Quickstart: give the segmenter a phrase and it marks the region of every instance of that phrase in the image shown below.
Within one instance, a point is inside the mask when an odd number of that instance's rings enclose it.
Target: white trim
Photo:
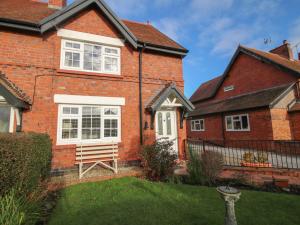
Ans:
[[[10,121],[9,128],[9,132],[12,133],[14,132],[14,123],[15,111],[13,107],[11,107],[10,110]]]
[[[57,132],[57,138],[56,145],[62,145],[81,144],[79,145],[85,144],[89,144],[110,143],[114,142],[118,143],[121,142],[122,129],[121,128],[121,107],[119,106],[107,106],[110,108],[117,108],[118,110],[118,115],[104,115],[104,108],[107,108],[106,105],[96,105],[100,107],[101,107],[101,126],[100,139],[91,139],[83,140],[81,139],[82,121],[82,107],[86,105],[72,105],[60,104],[58,107],[58,111]],[[73,118],[78,120],[78,135],[76,139],[63,139],[61,138],[62,134],[62,120],[65,118],[71,119]],[[104,137],[104,119],[114,119],[114,118],[118,120],[118,136],[116,137]],[[79,109],[77,115],[68,115],[70,116],[63,115],[63,107],[67,107],[75,107]]]
[[[195,132],[201,131],[205,131],[205,120],[203,119],[197,119],[195,120],[191,120],[191,131],[197,131]],[[192,126],[193,121],[195,124],[195,122],[199,122],[200,125],[200,129],[199,130],[195,129],[193,129],[193,124]],[[203,128],[201,128],[201,120],[203,123]]]
[[[249,114],[237,114],[235,115],[225,116],[225,121],[226,131],[235,132],[251,131],[250,126]],[[239,117],[241,124],[241,128],[240,130],[236,129],[234,129],[233,124],[233,117]],[[247,118],[248,127],[247,129],[243,129],[242,126],[242,121],[241,117],[244,116],[248,117]],[[230,129],[228,128],[227,123],[227,119],[230,118],[231,118],[232,124],[232,128]]]
[[[92,96],[72,95],[59,94],[55,94],[54,97],[54,101],[55,103],[74,104],[93,105],[97,105],[114,106],[121,106],[125,105],[125,98],[123,97],[108,97]]]
[[[64,29],[59,29],[57,33],[57,35],[61,37],[75,40],[92,42],[102,44],[113,46],[123,47],[124,45],[124,40],[117,38],[113,38],[105,36],[98,35],[87,33],[70,30]]]

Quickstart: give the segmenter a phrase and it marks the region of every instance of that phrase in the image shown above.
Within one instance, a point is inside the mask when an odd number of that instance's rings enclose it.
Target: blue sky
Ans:
[[[189,97],[201,83],[210,79],[223,73],[232,55],[239,44],[264,50],[269,50],[281,44],[284,39],[288,40],[296,52],[296,44],[300,42],[300,25],[299,0],[106,0],[106,3],[117,13],[120,18],[144,22],[149,21],[153,25],[190,50],[189,54],[184,60],[185,94]],[[271,43],[263,44],[266,38],[271,39]],[[297,50],[300,51],[300,43]]]

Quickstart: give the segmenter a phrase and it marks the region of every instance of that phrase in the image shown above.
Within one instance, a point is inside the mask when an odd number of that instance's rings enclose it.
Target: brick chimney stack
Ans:
[[[48,0],[48,7],[50,8],[57,9],[61,9],[67,5],[67,0]]]
[[[282,57],[286,58],[290,60],[294,60],[293,52],[291,48],[289,42],[288,44],[287,40],[284,40],[282,45],[281,45],[270,51],[270,52],[281,56]]]

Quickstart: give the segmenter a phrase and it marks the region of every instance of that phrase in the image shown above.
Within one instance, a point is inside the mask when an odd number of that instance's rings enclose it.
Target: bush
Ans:
[[[206,151],[204,152],[200,155],[196,153],[193,153],[190,149],[189,159],[187,167],[188,168],[189,176],[190,183],[194,184],[209,185],[215,184],[219,174],[221,172],[223,164],[223,157],[221,153],[210,151]]]
[[[146,177],[151,180],[161,181],[165,181],[169,176],[173,174],[174,166],[176,165],[175,160],[177,159],[177,155],[173,152],[172,145],[173,147],[173,143],[172,141],[164,140],[157,140],[152,144],[143,146],[141,154],[142,161],[142,165],[143,165]]]
[[[35,201],[29,201],[23,196],[18,195],[16,190],[13,188],[5,195],[1,197],[0,198],[0,224],[7,225],[34,225],[38,219],[39,218],[39,214],[37,213],[38,209],[37,204]]]
[[[45,179],[49,174],[51,166],[51,142],[49,136],[45,134],[26,133],[21,133],[17,134],[0,134],[0,196],[2,196],[13,188],[17,188],[16,191],[24,196],[33,192],[38,186],[41,180]]]

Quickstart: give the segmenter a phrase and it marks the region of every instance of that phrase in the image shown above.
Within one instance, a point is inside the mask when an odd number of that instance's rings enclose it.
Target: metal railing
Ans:
[[[228,166],[251,167],[259,167],[293,169],[300,169],[300,141],[275,141],[267,140],[268,141],[255,140],[194,140],[191,139],[187,140],[187,147],[186,152],[188,156],[189,152],[194,153],[201,155],[202,152],[209,151],[216,152],[223,155],[223,159],[224,165]]]

